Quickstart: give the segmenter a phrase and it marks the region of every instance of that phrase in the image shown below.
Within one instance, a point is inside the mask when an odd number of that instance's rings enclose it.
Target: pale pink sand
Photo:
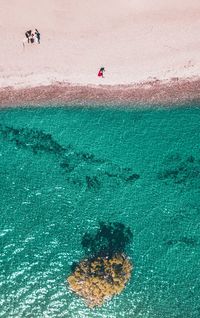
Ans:
[[[199,76],[200,72],[200,0],[36,0],[32,1],[22,0],[0,0],[0,87],[14,86],[19,87],[46,85],[57,81],[84,85],[91,84],[102,84],[107,85],[128,84],[157,79],[161,80],[175,77],[182,78]],[[25,30],[37,27],[41,32],[41,45],[28,45],[23,51],[22,44]],[[105,79],[97,78],[97,72],[100,65],[106,68]]]

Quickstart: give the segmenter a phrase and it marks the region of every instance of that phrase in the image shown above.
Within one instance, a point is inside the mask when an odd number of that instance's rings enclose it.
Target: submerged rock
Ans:
[[[104,301],[116,295],[121,293],[131,276],[132,265],[129,259],[123,254],[117,254],[111,257],[98,257],[90,259],[86,259],[79,262],[75,267],[73,273],[69,276],[67,280],[70,286],[71,290],[83,298],[86,303],[89,307],[101,306]]]

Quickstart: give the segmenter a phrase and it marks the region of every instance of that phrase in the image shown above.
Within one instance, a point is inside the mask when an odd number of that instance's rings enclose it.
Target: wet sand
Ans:
[[[117,85],[113,86],[109,85],[89,85],[85,86],[60,83],[56,83],[53,85],[41,86],[17,89],[10,87],[0,89],[0,107],[17,106],[38,106],[45,105],[49,106],[62,105],[70,106],[87,105],[93,106],[100,105],[113,106],[127,105],[131,106],[142,105],[151,106],[162,105],[163,107],[171,105],[179,106],[192,102],[200,102],[200,79],[179,79],[175,78],[165,82],[157,80],[133,85]]]

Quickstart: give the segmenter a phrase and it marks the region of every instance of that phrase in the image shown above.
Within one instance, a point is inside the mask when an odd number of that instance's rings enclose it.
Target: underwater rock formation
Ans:
[[[129,168],[123,168],[107,160],[97,158],[92,154],[87,152],[77,151],[72,145],[62,146],[52,137],[52,135],[36,129],[22,128],[16,128],[0,124],[0,136],[5,141],[14,143],[17,148],[22,149],[22,148],[30,151],[36,155],[43,153],[54,156],[62,170],[66,175],[66,181],[78,188],[84,188],[89,191],[98,191],[105,186],[105,188],[119,186],[121,183],[126,184],[131,184],[139,179],[139,175],[135,173]]]
[[[117,254],[111,258],[105,257],[99,257],[92,259],[86,259],[80,262],[75,268],[74,272],[67,279],[71,289],[73,291],[84,299],[86,303],[89,307],[101,306],[105,300],[110,298],[113,296],[121,293],[131,276],[132,266],[130,261],[125,255],[121,254]]]
[[[199,160],[192,156],[191,155],[187,157],[183,157],[178,154],[174,154],[166,158],[163,164],[163,168],[158,174],[158,179],[163,181],[167,184],[171,183],[178,184],[186,185],[188,184],[198,186],[200,186],[200,160]]]
[[[121,293],[131,276],[132,266],[131,262],[125,254],[126,245],[130,243],[132,239],[132,234],[130,228],[119,222],[109,223],[100,222],[99,227],[96,233],[84,233],[82,240],[82,246],[86,254],[86,258],[72,265],[72,273],[67,280],[72,291],[81,296],[89,307],[101,306],[103,302],[117,294]]]

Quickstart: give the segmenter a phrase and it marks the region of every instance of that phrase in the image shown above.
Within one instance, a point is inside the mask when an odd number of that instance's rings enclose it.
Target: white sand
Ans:
[[[154,79],[169,79],[173,77],[191,77],[200,75],[200,0],[36,0],[32,1],[22,0],[0,0],[0,87],[13,86],[18,87],[31,86],[51,83],[55,81],[63,81],[71,83],[88,84],[129,84]],[[27,45],[24,51],[22,45],[25,31],[37,27],[41,33],[41,44]],[[97,78],[97,71],[102,65],[106,68],[105,79]]]

